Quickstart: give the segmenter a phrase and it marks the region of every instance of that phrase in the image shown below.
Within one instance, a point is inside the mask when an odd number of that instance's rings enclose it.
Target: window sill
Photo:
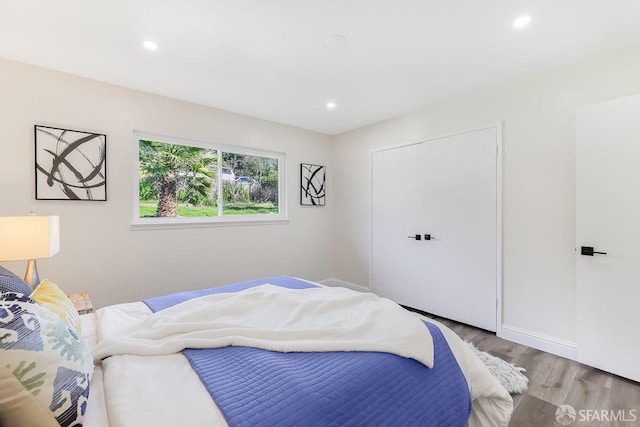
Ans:
[[[223,227],[278,225],[289,224],[289,219],[283,218],[266,219],[238,218],[208,220],[201,218],[173,218],[169,219],[161,218],[136,219],[131,225],[131,230],[136,231],[174,229],[206,228]]]

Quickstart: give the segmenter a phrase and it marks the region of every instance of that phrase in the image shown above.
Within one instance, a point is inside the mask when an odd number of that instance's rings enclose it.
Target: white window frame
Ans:
[[[286,179],[286,154],[282,152],[271,151],[185,138],[169,136],[139,131],[133,131],[134,160],[134,188],[133,221],[131,226],[133,230],[212,227],[288,223]],[[149,140],[172,144],[178,144],[217,150],[218,156],[218,170],[221,171],[223,153],[228,153],[273,158],[278,160],[278,214],[223,215],[223,206],[218,207],[218,217],[212,217],[140,218],[139,213],[139,140]],[[222,180],[219,172],[217,181],[218,189],[218,194],[222,195]]]

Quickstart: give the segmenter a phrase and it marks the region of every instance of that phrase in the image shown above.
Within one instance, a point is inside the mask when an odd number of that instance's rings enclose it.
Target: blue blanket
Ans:
[[[183,352],[231,426],[465,426],[472,409],[467,383],[443,335],[435,325],[424,321],[432,334],[435,354],[434,367],[430,369],[415,360],[385,353],[365,352],[283,353],[245,347],[230,347],[215,349],[188,349]],[[180,293],[143,301],[155,312],[192,298],[209,294],[235,292],[265,283],[296,289],[315,287],[311,283],[285,276],[279,276],[197,291]]]

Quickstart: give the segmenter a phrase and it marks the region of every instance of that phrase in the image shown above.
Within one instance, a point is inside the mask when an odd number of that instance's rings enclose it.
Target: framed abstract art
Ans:
[[[301,174],[300,201],[301,205],[316,206],[324,206],[326,197],[326,167],[324,166],[309,164],[305,163],[301,163]]]
[[[35,125],[34,129],[35,137],[35,192],[37,200],[74,200],[107,201],[106,148],[106,135],[66,129]]]

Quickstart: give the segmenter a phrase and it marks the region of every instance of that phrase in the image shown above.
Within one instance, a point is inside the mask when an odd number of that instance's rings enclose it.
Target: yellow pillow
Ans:
[[[81,323],[79,315],[73,304],[64,292],[55,284],[45,279],[34,290],[29,297],[56,314],[64,321],[67,326],[79,335],[80,333]]]

